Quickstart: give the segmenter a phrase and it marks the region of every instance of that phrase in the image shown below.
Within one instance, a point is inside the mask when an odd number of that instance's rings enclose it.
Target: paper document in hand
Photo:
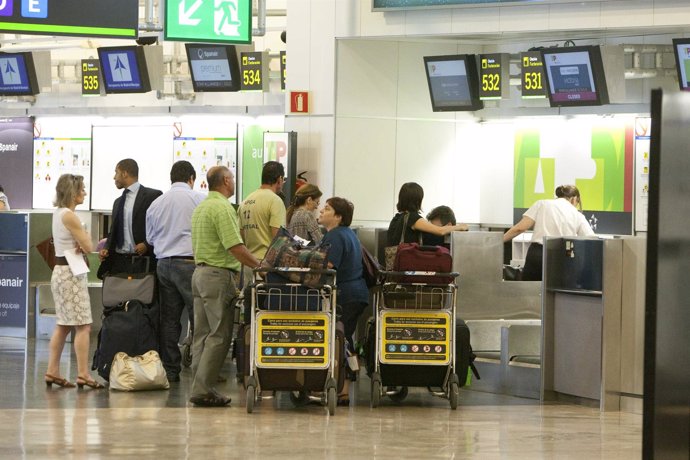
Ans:
[[[77,251],[76,247],[75,249],[65,250],[64,255],[73,274],[73,275],[77,276],[85,274],[89,272],[90,270],[85,261],[83,253]]]

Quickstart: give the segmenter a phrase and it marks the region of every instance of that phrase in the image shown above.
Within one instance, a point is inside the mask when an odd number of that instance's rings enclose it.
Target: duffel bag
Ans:
[[[414,271],[444,273],[452,273],[452,258],[448,249],[442,246],[422,246],[416,243],[403,243],[399,245],[394,266],[394,271],[404,272],[405,271]],[[448,284],[454,281],[453,277],[433,276],[411,276],[399,281],[403,282],[435,284]]]
[[[303,247],[300,242],[296,241],[287,229],[281,227],[271,243],[261,263],[261,268],[303,268],[319,270],[327,269],[327,256],[329,245],[321,245],[314,247]],[[327,283],[327,275],[319,273],[284,272],[279,274],[293,282],[303,284],[310,287],[318,287]]]

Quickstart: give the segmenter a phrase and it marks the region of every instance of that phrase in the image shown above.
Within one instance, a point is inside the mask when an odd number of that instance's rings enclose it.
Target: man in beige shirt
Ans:
[[[270,161],[264,164],[262,172],[262,184],[260,188],[253,192],[244,200],[239,209],[240,226],[243,239],[248,250],[258,259],[263,259],[271,242],[281,226],[286,226],[286,207],[278,195],[285,182],[285,172],[284,167],[280,162]]]

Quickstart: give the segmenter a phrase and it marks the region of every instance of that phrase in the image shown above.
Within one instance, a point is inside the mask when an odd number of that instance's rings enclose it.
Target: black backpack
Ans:
[[[151,350],[158,350],[158,338],[159,307],[155,304],[149,307],[136,300],[131,300],[114,307],[105,309],[101,329],[98,335],[98,341],[93,360],[92,370],[96,370],[103,379],[109,380],[110,369],[115,353],[124,352],[131,356],[141,355]]]

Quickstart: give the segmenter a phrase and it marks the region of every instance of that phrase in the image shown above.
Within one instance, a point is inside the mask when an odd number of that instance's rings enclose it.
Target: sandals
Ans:
[[[230,398],[215,394],[207,394],[205,395],[197,396],[193,396],[188,400],[196,406],[205,407],[223,407],[229,405],[232,399]]]
[[[77,386],[81,389],[85,386],[87,386],[93,389],[101,389],[105,388],[104,385],[103,385],[99,383],[94,380],[82,378],[83,377],[78,377],[76,381]]]
[[[338,394],[337,406],[349,406],[350,402],[349,395],[347,394],[340,394],[339,396]]]
[[[46,373],[45,376],[45,382],[47,387],[51,388],[54,383],[58,386],[68,388],[73,388],[76,386],[74,383],[70,382],[64,378],[54,376]]]

